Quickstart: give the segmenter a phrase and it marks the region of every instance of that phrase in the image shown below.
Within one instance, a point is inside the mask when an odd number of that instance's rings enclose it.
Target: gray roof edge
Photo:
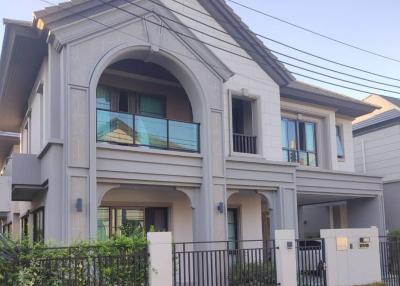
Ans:
[[[358,117],[369,113],[377,109],[377,106],[374,106],[353,98],[346,96],[333,92],[296,81],[291,85],[286,86],[281,88],[281,96],[285,98],[298,100],[320,105],[334,108],[338,110],[338,113],[352,117]]]
[[[278,85],[283,86],[295,80],[294,76],[292,75],[278,59],[250,29],[234,11],[231,7],[226,4],[223,0],[216,0],[212,1],[208,0],[198,0],[199,2],[210,14],[240,45],[259,65]]]
[[[240,45],[258,64],[278,85],[283,86],[296,79],[293,76],[253,32],[249,29],[235,12],[222,0],[197,0],[210,14]],[[50,7],[34,12],[35,18],[42,18],[46,22],[55,23],[66,17],[72,17],[71,12],[79,13],[95,7],[101,6],[102,2],[88,0],[84,1],[76,1],[60,3],[59,5]],[[71,9],[70,12],[65,12],[66,9]],[[114,0],[103,0],[109,2]]]
[[[400,125],[400,116],[395,118],[389,119],[384,121],[369,125],[360,128],[354,129],[353,127],[353,136],[356,137],[370,133],[376,131],[391,127],[396,125]]]

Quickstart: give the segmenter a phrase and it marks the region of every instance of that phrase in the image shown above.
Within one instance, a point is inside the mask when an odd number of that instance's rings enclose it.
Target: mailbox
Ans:
[[[359,243],[359,247],[362,248],[369,248],[370,244],[370,237],[362,237],[361,239],[360,237]]]

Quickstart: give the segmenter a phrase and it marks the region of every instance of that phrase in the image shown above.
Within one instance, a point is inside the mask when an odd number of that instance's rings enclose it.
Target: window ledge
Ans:
[[[96,148],[115,150],[127,151],[152,154],[157,154],[173,156],[186,157],[198,158],[202,158],[202,155],[198,153],[194,153],[190,152],[168,150],[154,149],[137,146],[126,146],[114,144],[106,143],[96,143]]]
[[[260,154],[254,154],[246,153],[234,152],[232,151],[230,155],[230,157],[237,157],[241,158],[239,157],[254,158],[258,158],[260,159],[265,158]]]

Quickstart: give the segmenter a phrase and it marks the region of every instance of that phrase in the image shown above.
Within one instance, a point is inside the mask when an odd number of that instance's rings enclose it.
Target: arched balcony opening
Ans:
[[[97,142],[102,142],[121,145],[136,146],[144,148],[168,150],[196,153],[200,153],[200,124],[194,121],[191,102],[184,88],[177,78],[166,69],[158,64],[132,58],[115,62],[104,70],[99,80],[96,91],[96,136]]]

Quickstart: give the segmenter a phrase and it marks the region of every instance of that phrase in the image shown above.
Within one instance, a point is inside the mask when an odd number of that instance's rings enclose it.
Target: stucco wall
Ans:
[[[365,172],[368,174],[384,176],[384,181],[399,180],[400,176],[400,125],[396,125],[355,137],[354,140],[354,148],[356,167],[356,172]]]
[[[384,200],[385,208],[386,228],[390,230],[400,229],[400,210],[399,206],[400,198],[400,181],[395,182],[387,183],[384,184]]]

